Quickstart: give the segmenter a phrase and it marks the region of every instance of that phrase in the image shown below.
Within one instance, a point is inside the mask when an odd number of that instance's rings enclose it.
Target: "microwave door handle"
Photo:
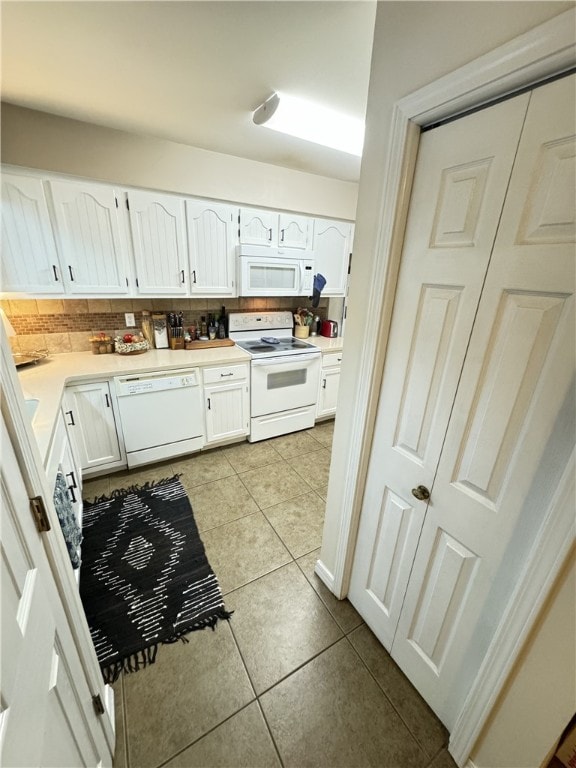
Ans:
[[[300,294],[303,290],[304,284],[304,275],[305,277],[304,268],[304,264],[302,260],[299,262],[300,272],[300,283],[299,288]]]

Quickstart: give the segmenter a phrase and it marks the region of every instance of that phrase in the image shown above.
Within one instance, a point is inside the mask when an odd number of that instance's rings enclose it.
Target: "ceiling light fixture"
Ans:
[[[276,92],[254,111],[252,121],[256,124],[312,142],[361,157],[364,137],[364,122],[312,102],[282,93]]]

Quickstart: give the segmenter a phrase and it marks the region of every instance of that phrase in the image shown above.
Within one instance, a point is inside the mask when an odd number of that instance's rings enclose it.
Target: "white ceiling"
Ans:
[[[120,0],[115,2],[2,2],[2,101],[89,122],[345,180],[358,180],[360,159],[253,125],[250,113],[275,90],[288,92],[361,118],[365,113],[376,2],[370,0],[268,1],[157,1],[145,2]]]

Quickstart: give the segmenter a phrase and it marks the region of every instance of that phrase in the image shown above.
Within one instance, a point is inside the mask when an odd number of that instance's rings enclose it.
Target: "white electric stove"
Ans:
[[[229,336],[239,346],[251,355],[251,428],[249,441],[254,442],[314,426],[321,365],[321,350],[309,342],[294,338],[292,334],[293,314],[288,312],[234,313],[229,314]]]

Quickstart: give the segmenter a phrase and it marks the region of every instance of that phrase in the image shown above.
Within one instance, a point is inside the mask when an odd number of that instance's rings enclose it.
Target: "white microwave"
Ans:
[[[313,291],[314,265],[313,254],[309,251],[296,251],[288,254],[285,249],[280,250],[267,248],[265,254],[257,247],[238,246],[237,252],[239,296],[311,296]]]

